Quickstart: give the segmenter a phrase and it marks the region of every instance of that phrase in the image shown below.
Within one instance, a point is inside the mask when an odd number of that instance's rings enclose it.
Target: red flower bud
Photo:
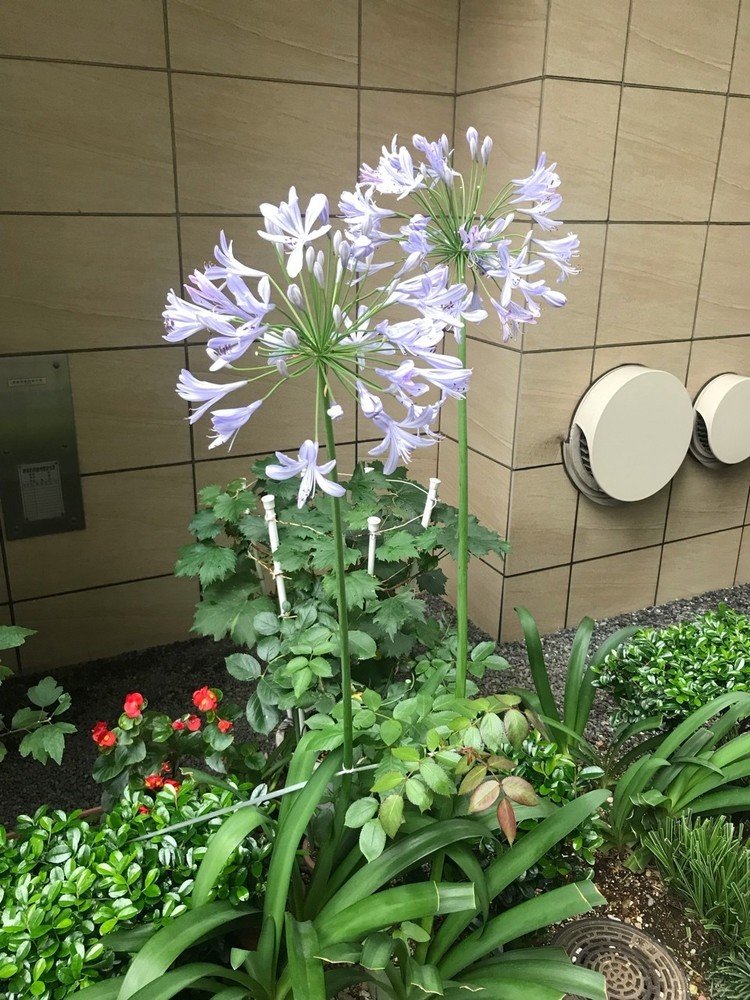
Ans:
[[[125,715],[129,718],[134,719],[140,717],[142,708],[146,701],[139,692],[132,692],[126,696],[123,709]]]
[[[168,787],[172,789],[176,792],[180,789],[181,783],[175,779],[171,778],[164,779],[164,787]]]
[[[221,719],[217,719],[217,727],[220,732],[224,734],[230,731],[233,727],[233,722],[227,720]]]
[[[106,722],[98,721],[91,730],[91,735],[93,740],[100,748],[105,749],[110,748],[116,745],[117,739],[116,734],[110,730]]]
[[[171,727],[174,731],[180,731],[185,729],[185,722],[181,719],[177,719],[172,722]]]
[[[150,809],[144,805],[140,805],[138,808],[138,813],[141,814],[146,815],[150,814]]]
[[[213,690],[206,686],[194,691],[193,698],[193,703],[198,710],[205,712],[211,711],[216,709],[218,705],[218,699]]]
[[[163,777],[159,774],[154,773],[147,776],[144,780],[145,787],[152,791],[161,789],[165,783]]]
[[[201,728],[201,720],[198,716],[194,715],[189,715],[186,721],[186,725],[187,729],[191,732],[195,732]]]
[[[161,764],[161,772],[164,774],[168,774],[171,770],[170,762],[166,761]]]

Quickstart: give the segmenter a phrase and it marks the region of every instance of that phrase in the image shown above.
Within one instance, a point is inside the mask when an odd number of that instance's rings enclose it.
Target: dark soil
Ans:
[[[78,726],[78,733],[69,738],[62,767],[20,759],[12,746],[3,766],[3,780],[0,786],[0,823],[12,824],[17,814],[31,812],[46,802],[56,808],[70,809],[98,805],[100,791],[89,775],[98,751],[90,738],[90,730],[98,719],[114,723],[121,710],[123,698],[129,691],[140,691],[155,709],[177,717],[191,710],[192,691],[204,685],[220,687],[227,699],[244,706],[248,693],[248,685],[231,677],[224,667],[224,657],[234,648],[228,643],[215,643],[209,639],[197,639],[125,654],[55,671],[55,675],[72,697],[72,707],[64,718]],[[612,631],[628,624],[661,626],[687,619],[724,601],[740,611],[750,612],[750,584],[619,616],[598,622],[594,642],[600,641]],[[504,643],[498,649],[512,665],[512,671],[488,673],[482,683],[483,691],[502,691],[515,686],[531,687],[523,643]],[[542,639],[554,691],[561,693],[564,688],[565,672],[573,631],[567,628]],[[2,713],[8,720],[16,708],[23,704],[25,689],[39,677],[18,677],[5,682],[0,690]],[[595,740],[606,739],[611,731],[607,720],[612,707],[603,693],[596,698],[588,736]],[[454,610],[440,600],[429,598],[433,614],[451,619]],[[481,630],[472,626],[471,637],[474,642],[488,638]],[[240,737],[250,738],[250,732],[240,724],[237,731]]]

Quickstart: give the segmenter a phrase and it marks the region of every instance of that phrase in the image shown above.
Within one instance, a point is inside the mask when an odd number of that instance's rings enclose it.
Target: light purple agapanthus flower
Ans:
[[[183,369],[180,374],[176,389],[179,396],[186,401],[200,403],[201,405],[193,409],[189,418],[190,424],[194,423],[228,394],[241,388],[248,384],[247,380],[223,384],[217,384],[197,379],[188,370]]]
[[[238,433],[256,411],[262,404],[263,400],[256,400],[248,405],[234,408],[217,409],[212,411],[212,428],[215,434],[208,448],[212,449],[226,443],[231,448]]]
[[[268,203],[261,204],[260,209],[265,221],[265,231],[258,231],[261,237],[283,247],[289,254],[287,265],[287,274],[293,278],[300,274],[303,266],[305,248],[316,239],[330,231],[328,202],[323,194],[316,194],[310,199],[303,219],[296,190],[293,186],[289,192],[289,201],[276,206]]]
[[[334,459],[318,464],[319,445],[317,441],[307,439],[301,446],[296,460],[280,452],[275,452],[279,465],[271,464],[266,467],[266,474],[272,479],[285,480],[300,476],[301,480],[298,496],[298,507],[303,507],[309,498],[314,495],[317,486],[330,497],[342,497],[346,491],[342,485],[326,478],[337,464]]]

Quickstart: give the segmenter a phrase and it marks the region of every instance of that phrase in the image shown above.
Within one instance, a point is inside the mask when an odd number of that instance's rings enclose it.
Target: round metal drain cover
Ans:
[[[601,973],[606,979],[608,1000],[688,1000],[689,994],[687,980],[680,966],[666,949],[646,933],[628,924],[606,919],[587,919],[574,922],[563,928],[555,937],[554,944],[564,949],[575,963]],[[567,1000],[581,1000],[570,995]]]

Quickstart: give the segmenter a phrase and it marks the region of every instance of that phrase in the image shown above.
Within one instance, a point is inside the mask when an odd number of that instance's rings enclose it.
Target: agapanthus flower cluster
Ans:
[[[562,205],[556,163],[548,164],[543,152],[530,176],[513,180],[487,204],[483,203],[492,144],[490,136],[480,141],[477,130],[472,127],[465,133],[471,166],[468,179],[454,167],[454,153],[445,134],[435,142],[414,134],[412,144],[415,155],[394,136],[391,147],[384,147],[376,167],[363,165],[356,190],[343,194],[338,207],[347,224],[346,237],[363,267],[375,258],[377,249],[386,245],[398,246],[405,259],[400,274],[447,266],[457,282],[470,284],[475,308],[493,307],[500,320],[504,341],[518,335],[523,324],[537,323],[543,303],[562,307],[567,299],[559,290],[551,288],[541,273],[550,267],[555,270],[558,283],[578,271],[573,262],[578,255],[579,239],[573,233],[554,239],[543,236],[562,225],[551,216]],[[386,208],[376,202],[376,194],[395,196],[393,208]],[[404,202],[417,214],[403,211]]]
[[[361,201],[368,207],[350,237],[333,231],[326,196],[314,194],[303,213],[294,187],[285,203],[260,205],[265,224],[259,235],[275,245],[280,269],[275,276],[242,264],[223,232],[214,251],[214,262],[191,275],[184,299],[170,292],[164,313],[167,342],[181,342],[196,334],[208,334],[207,349],[212,373],[227,369],[242,374],[239,380],[220,382],[201,379],[185,369],[180,376],[176,392],[192,405],[191,424],[210,412],[213,436],[210,446],[230,445],[262,404],[287,382],[303,376],[317,380],[317,408],[310,416],[311,431],[294,458],[277,451],[278,463],[269,465],[266,473],[273,479],[301,478],[298,500],[301,507],[317,488],[332,496],[341,496],[345,489],[336,481],[334,456],[320,457],[321,424],[341,418],[350,397],[382,440],[369,453],[382,458],[387,473],[408,462],[415,449],[431,446],[438,440],[436,425],[445,400],[465,396],[471,372],[455,357],[438,351],[447,331],[458,336],[465,323],[486,317],[465,283],[452,280],[449,265],[422,266],[417,274],[391,273],[387,281],[373,278],[381,266],[372,260],[371,248],[378,242],[379,221],[389,215],[364,202],[360,193],[351,196],[347,217],[351,221]],[[419,215],[408,220],[413,246],[418,249]],[[395,321],[385,313],[398,304],[408,317]]]

